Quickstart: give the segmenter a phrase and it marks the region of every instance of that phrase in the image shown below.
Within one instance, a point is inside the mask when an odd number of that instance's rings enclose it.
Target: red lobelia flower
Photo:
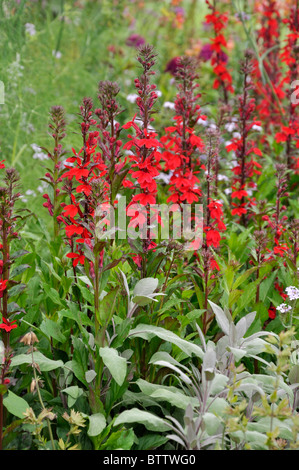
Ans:
[[[15,320],[14,320],[11,322],[3,317],[2,319],[2,323],[0,325],[0,329],[2,329],[6,331],[8,333],[13,329],[17,328],[17,325]]]

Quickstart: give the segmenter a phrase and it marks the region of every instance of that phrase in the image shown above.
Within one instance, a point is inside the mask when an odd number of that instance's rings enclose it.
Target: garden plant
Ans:
[[[299,450],[299,0],[163,0],[159,1],[87,0],[2,0],[0,21],[2,58],[0,97],[1,130],[0,187],[0,450],[198,451],[203,450]]]

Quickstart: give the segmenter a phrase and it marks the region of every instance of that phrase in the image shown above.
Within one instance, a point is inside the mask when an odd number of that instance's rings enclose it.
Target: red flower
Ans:
[[[0,329],[4,329],[8,334],[12,329],[17,328],[17,325],[15,320],[11,322],[7,319],[3,318],[3,323],[0,324]]]
[[[219,265],[218,264],[214,258],[213,257],[210,261],[210,269],[212,270],[217,269],[215,270],[220,271]]]
[[[221,238],[219,233],[217,230],[209,228],[206,232],[206,240],[207,246],[212,246],[215,248],[216,248],[220,245],[219,244]]]
[[[3,296],[3,293],[4,291],[7,287],[8,280],[0,280],[0,298],[4,297]]]
[[[75,268],[80,261],[81,266],[82,265],[84,265],[85,257],[81,252],[79,253],[68,253],[66,256],[69,258],[73,259],[73,265]]]
[[[232,198],[239,198],[237,199],[242,200],[242,198],[248,196],[248,195],[247,191],[243,189],[238,189],[240,190],[236,190],[231,194]],[[233,189],[235,189],[234,187]]]
[[[222,204],[216,201],[211,201],[207,206],[210,212],[210,216],[218,221],[220,221],[222,216],[223,216],[222,208]]]
[[[74,205],[71,204],[69,205],[64,206],[63,214],[65,217],[70,216],[70,217],[74,217],[76,216],[78,212],[78,208]]]
[[[83,227],[76,225],[67,225],[65,228],[66,233],[67,237],[71,237],[75,234],[82,234],[83,230]]]
[[[276,318],[276,309],[274,307],[270,307],[268,310],[268,314],[270,319],[272,319],[272,320]]]
[[[243,206],[245,205],[243,204],[239,206],[235,205],[237,204],[232,203],[233,206],[235,206],[235,210],[234,208],[231,213],[233,214],[231,215],[235,215],[242,216],[242,215],[247,213],[247,209]]]

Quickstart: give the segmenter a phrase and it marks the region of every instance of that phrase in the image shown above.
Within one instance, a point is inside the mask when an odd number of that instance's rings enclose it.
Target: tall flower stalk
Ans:
[[[227,54],[224,52],[227,46],[227,41],[224,35],[224,31],[227,25],[228,19],[228,13],[222,13],[217,9],[218,5],[216,0],[210,1],[206,0],[206,3],[210,11],[210,12],[205,18],[206,23],[212,26],[213,32],[213,37],[211,40],[211,48],[212,52],[211,57],[211,62],[213,69],[213,71],[216,76],[212,87],[217,90],[222,89],[223,99],[224,104],[228,104],[229,96],[230,93],[234,93],[234,89],[232,83],[232,77],[227,68]]]
[[[298,105],[297,100],[292,100],[292,92],[293,94],[292,84],[296,83],[296,93],[298,93],[297,78],[298,80],[298,57],[299,35],[299,2],[296,0],[291,8],[289,17],[282,21],[288,26],[288,31],[284,47],[283,46],[280,56],[280,60],[287,66],[287,71],[283,81],[286,86],[285,94],[288,99],[286,105],[284,120],[286,121],[281,124],[281,129],[275,134],[276,142],[280,142],[285,143],[285,163],[288,169],[294,169],[298,170],[299,166],[299,160],[296,149],[299,147],[298,138],[299,122],[297,109]]]
[[[0,371],[0,450],[2,447],[4,420],[3,407],[3,397],[10,383],[8,376],[10,369],[11,360],[13,355],[13,350],[10,343],[10,333],[18,326],[16,319],[21,309],[16,303],[11,307],[9,304],[9,290],[13,287],[21,283],[15,280],[12,271],[13,264],[18,255],[12,252],[12,247],[13,241],[19,237],[19,231],[21,228],[25,217],[16,206],[17,201],[20,197],[19,186],[19,175],[14,168],[9,168],[5,170],[3,178],[3,186],[0,187],[0,234],[1,240],[0,249],[1,255],[0,264],[1,268],[0,283],[0,309],[2,320],[0,324],[0,329],[3,342],[0,342],[1,347],[3,343],[3,359],[1,356]],[[5,168],[5,164],[1,163],[1,169]]]
[[[123,146],[124,150],[130,151],[129,159],[131,163],[131,168],[129,172],[131,179],[127,178],[124,182],[125,187],[135,188],[135,192],[127,208],[127,214],[130,218],[129,229],[133,230],[138,226],[140,230],[145,230],[142,241],[142,252],[138,253],[135,258],[141,270],[141,277],[146,277],[147,268],[146,263],[147,254],[155,245],[151,238],[151,231],[149,227],[151,222],[150,205],[156,204],[157,184],[155,179],[159,174],[159,168],[160,154],[159,149],[162,145],[157,138],[157,134],[152,127],[153,121],[154,106],[158,97],[155,84],[151,83],[151,79],[155,72],[153,69],[156,55],[152,46],[148,45],[139,47],[137,59],[141,66],[142,71],[139,77],[135,79],[135,85],[138,95],[136,102],[138,109],[138,125],[136,122],[137,112],[132,120],[125,124],[122,128],[127,129],[133,128],[135,131],[135,136],[129,135],[129,141]]]
[[[53,161],[53,168],[50,168],[42,179],[48,183],[52,188],[52,198],[46,192],[43,197],[47,201],[42,205],[47,208],[51,217],[53,218],[53,236],[55,240],[60,235],[59,220],[59,215],[61,211],[59,192],[60,193],[59,186],[61,182],[62,173],[63,169],[62,160],[66,153],[62,146],[62,141],[66,135],[65,131],[66,127],[65,114],[63,107],[59,106],[52,106],[50,113],[50,120],[49,124],[50,134],[54,141],[53,149],[51,151],[46,148],[40,147],[47,152],[48,156]]]
[[[240,217],[241,225],[247,225],[248,221],[248,212],[253,204],[255,205],[254,199],[249,196],[249,189],[255,189],[256,184],[252,176],[260,174],[261,165],[253,155],[262,156],[261,150],[257,147],[255,142],[251,137],[252,128],[256,125],[260,125],[260,121],[257,121],[254,114],[255,108],[255,99],[251,95],[252,87],[251,76],[253,68],[252,59],[252,52],[246,51],[244,60],[241,67],[241,71],[243,78],[243,88],[242,93],[239,97],[239,135],[233,138],[231,143],[226,147],[227,151],[235,151],[236,164],[232,169],[234,175],[232,185],[233,190],[231,195],[233,208],[231,213]]]

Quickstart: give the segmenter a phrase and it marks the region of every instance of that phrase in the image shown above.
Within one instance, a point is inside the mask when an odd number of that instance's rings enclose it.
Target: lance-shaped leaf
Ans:
[[[232,319],[229,314],[229,312],[225,312],[217,305],[211,301],[209,299],[209,304],[210,304],[215,315],[217,323],[223,332],[227,335],[229,335],[230,331],[230,324],[232,323]]]
[[[149,340],[156,336],[167,342],[169,342],[175,345],[179,348],[186,354],[191,357],[193,354],[202,359],[203,357],[203,352],[201,348],[196,344],[188,341],[181,338],[176,334],[172,332],[161,327],[157,327],[153,325],[143,324],[139,324],[136,328],[132,329],[129,336],[137,336]]]
[[[115,348],[104,347],[99,349],[100,356],[101,356],[105,365],[118,385],[121,386],[126,378],[127,372],[127,363],[125,358],[120,356]]]
[[[149,277],[140,280],[136,285],[133,292],[132,302],[141,306],[145,306],[153,301],[157,301],[154,297],[161,295],[165,295],[161,293],[154,293],[154,292],[158,286],[158,279]]]

